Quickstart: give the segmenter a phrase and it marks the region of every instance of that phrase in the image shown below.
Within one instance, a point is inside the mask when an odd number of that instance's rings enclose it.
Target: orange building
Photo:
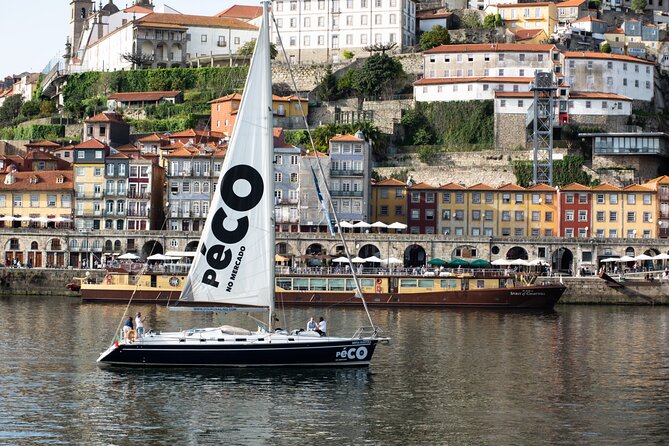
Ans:
[[[371,189],[372,193],[370,222],[380,221],[387,224],[395,222],[400,222],[406,224],[406,207],[407,203],[406,198],[406,187],[403,182],[393,178],[389,178],[372,184]]]

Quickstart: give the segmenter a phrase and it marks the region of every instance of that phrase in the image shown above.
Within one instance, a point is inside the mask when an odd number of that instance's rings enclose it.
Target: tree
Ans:
[[[396,47],[398,43],[394,42],[391,42],[387,43],[376,43],[372,45],[363,47],[363,51],[364,50],[371,53],[380,52],[385,54],[386,51],[390,51]]]
[[[488,14],[484,19],[483,26],[489,28],[494,28],[503,26],[503,22],[500,14]]]
[[[38,115],[40,111],[40,100],[35,99],[28,101],[24,102],[21,108],[20,115],[29,118],[33,117]]]
[[[338,99],[338,95],[337,80],[332,71],[331,67],[328,66],[327,70],[325,74],[318,84],[315,90],[315,93],[318,99],[322,101],[327,101],[334,100]]]
[[[17,94],[9,96],[0,107],[0,122],[8,122],[14,119],[19,116],[23,102],[22,96]]]
[[[631,6],[632,10],[638,13],[641,13],[647,6],[647,0],[632,0]]]
[[[370,56],[362,67],[354,73],[352,80],[352,86],[354,90],[358,92],[360,99],[367,97],[379,97],[389,92],[394,86],[398,80],[404,78],[404,72],[401,63],[384,53],[378,53]]]
[[[122,54],[121,57],[125,60],[132,63],[134,68],[141,68],[151,66],[154,60],[154,56],[152,55],[142,53],[141,50],[134,52],[130,52]]]
[[[239,56],[244,56],[251,57],[254,51],[256,39],[252,39],[244,44],[238,49],[236,54]],[[273,61],[277,57],[278,52],[274,43],[270,43],[270,56]]]
[[[461,26],[464,28],[481,28],[481,23],[479,14],[473,11],[465,12],[461,18]]]
[[[604,42],[600,47],[600,51],[604,53],[611,53],[611,47],[609,43],[608,42]]]
[[[419,45],[422,50],[427,50],[441,45],[445,45],[450,43],[450,35],[447,29],[440,25],[436,25],[430,30],[424,33],[420,36]]]

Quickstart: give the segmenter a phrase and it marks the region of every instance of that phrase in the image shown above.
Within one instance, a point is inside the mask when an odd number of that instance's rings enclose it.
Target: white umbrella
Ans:
[[[378,221],[373,223],[369,226],[376,228],[387,228],[388,226],[388,225],[380,221]]]
[[[363,221],[360,221],[353,224],[354,229],[355,228],[370,228],[371,226],[372,225],[368,223]]]
[[[367,260],[360,257],[357,256],[350,260],[354,263],[365,263],[366,261]]]
[[[373,256],[371,256],[364,259],[367,262],[377,263],[381,263],[381,259],[379,257]]]
[[[395,264],[403,264],[403,261],[399,259],[393,257],[389,257],[389,258],[380,260],[382,263]]]
[[[511,264],[509,260],[503,259],[499,259],[492,261],[491,264],[497,266],[507,266]]]
[[[653,260],[653,257],[650,256],[645,254],[641,254],[633,258],[636,261],[642,261]]]
[[[535,259],[533,260],[528,262],[528,265],[534,266],[547,264],[548,263],[543,260],[539,259]]]
[[[669,258],[669,254],[663,253],[661,253],[653,257],[654,260],[668,260]]]
[[[59,216],[60,217],[50,218],[49,220],[56,222],[70,222],[71,220],[71,219]]]
[[[353,224],[347,221],[343,221],[339,222],[339,227],[344,228],[353,228],[354,226]]]
[[[343,256],[341,257],[339,257],[332,260],[332,262],[337,263],[348,263],[349,261],[347,257]]]
[[[526,260],[522,259],[517,259],[510,261],[509,265],[520,266],[528,266],[529,264]]]
[[[44,217],[35,217],[37,218],[33,218],[32,221],[42,223],[46,223],[52,220],[48,219],[50,218]]]
[[[11,216],[2,216],[4,217],[0,217],[0,221],[10,222],[15,220],[15,217]]]
[[[403,230],[407,228],[407,225],[399,222],[395,222],[388,225],[389,230],[390,229]]]
[[[613,257],[612,257],[610,258],[606,258],[601,260],[600,262],[603,263],[610,263],[617,262],[621,259]],[[668,257],[669,259],[669,256]]]
[[[14,219],[16,220],[14,221],[31,221],[34,220],[30,217],[26,216],[22,216]]]
[[[147,257],[147,260],[156,261],[164,261],[175,260],[179,260],[179,258],[177,257],[173,257],[158,253]]]
[[[636,260],[632,257],[628,256],[624,256],[620,258],[619,257],[618,262],[630,262]]]
[[[139,256],[136,255],[132,253],[127,253],[118,257],[118,259],[125,260],[134,260],[139,259]]]

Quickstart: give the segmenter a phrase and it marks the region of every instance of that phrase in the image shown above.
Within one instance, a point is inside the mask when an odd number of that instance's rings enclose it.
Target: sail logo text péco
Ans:
[[[202,243],[201,253],[204,257],[209,268],[204,271],[202,278],[202,283],[218,288],[220,283],[217,279],[220,272],[229,266],[233,258],[231,250],[225,246],[243,242],[247,235],[249,227],[249,218],[245,216],[236,219],[236,226],[234,230],[225,229],[224,223],[228,216],[226,209],[242,212],[250,211],[262,200],[264,193],[264,182],[257,170],[250,166],[241,164],[229,168],[224,175],[219,190],[222,201],[221,205],[215,212],[211,220],[211,232],[219,242],[208,248]],[[226,291],[231,291],[239,270],[246,247],[243,244],[240,248],[226,287]],[[237,180],[244,180],[250,185],[251,191],[245,196],[237,196],[233,186]]]
[[[365,359],[368,355],[368,351],[366,347],[362,346],[357,348],[347,348],[349,349],[344,348],[343,350],[336,352],[336,358],[340,360],[356,359],[361,360]]]

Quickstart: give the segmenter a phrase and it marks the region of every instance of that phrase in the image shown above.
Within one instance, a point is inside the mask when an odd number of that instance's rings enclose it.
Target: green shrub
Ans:
[[[34,124],[29,126],[19,127],[7,127],[0,130],[0,139],[17,140],[57,139],[58,138],[63,138],[65,134],[65,126],[60,124]]]

